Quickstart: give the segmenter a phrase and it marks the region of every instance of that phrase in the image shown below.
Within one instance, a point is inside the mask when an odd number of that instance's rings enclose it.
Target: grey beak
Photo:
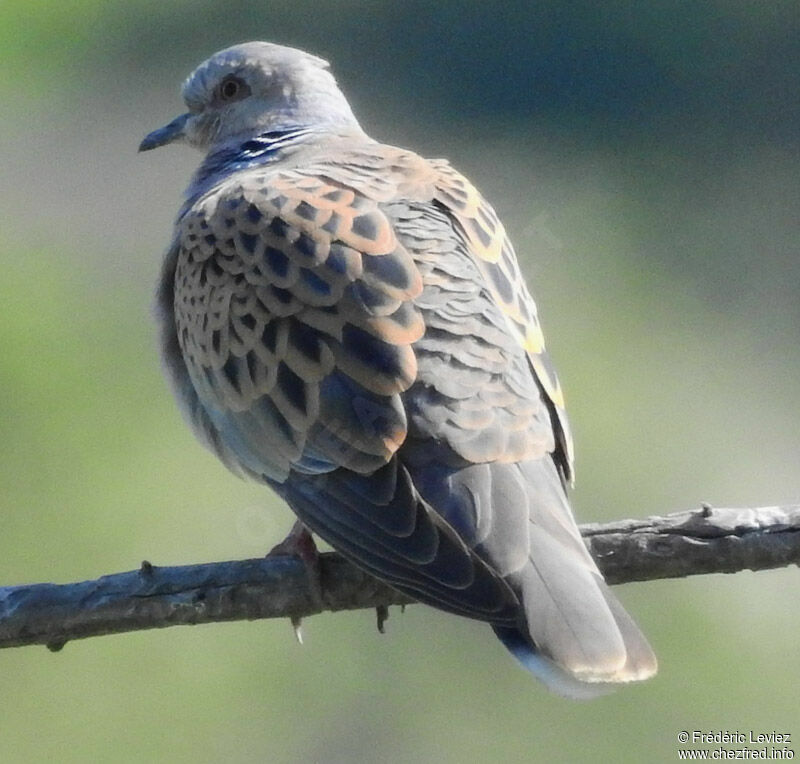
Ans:
[[[149,133],[142,141],[139,146],[139,151],[147,151],[171,143],[184,137],[184,130],[186,123],[192,114],[186,113],[176,118],[168,124]]]

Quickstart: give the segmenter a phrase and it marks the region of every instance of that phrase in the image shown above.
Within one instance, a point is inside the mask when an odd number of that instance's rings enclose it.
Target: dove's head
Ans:
[[[345,98],[339,89],[326,61],[297,49],[264,42],[249,42],[221,50],[199,66],[183,84],[182,94],[189,111],[146,136],[139,150],[147,150],[177,141],[184,142],[203,150],[249,139],[268,131],[300,127],[339,130],[361,130]]]

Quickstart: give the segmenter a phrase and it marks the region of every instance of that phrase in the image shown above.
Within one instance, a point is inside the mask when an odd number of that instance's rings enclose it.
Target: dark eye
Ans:
[[[245,90],[245,85],[238,77],[227,77],[220,85],[218,91],[220,100],[224,102],[229,102],[237,99],[241,97]]]

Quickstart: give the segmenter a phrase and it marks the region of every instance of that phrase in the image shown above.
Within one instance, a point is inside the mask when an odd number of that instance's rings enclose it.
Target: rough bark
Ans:
[[[104,576],[96,580],[67,584],[40,584],[0,587],[0,648],[43,643],[55,651],[71,640],[120,632],[224,621],[285,617],[294,621],[324,611],[377,608],[379,629],[389,606],[409,604],[412,600],[364,573],[333,552],[319,557],[319,576],[309,575],[309,567],[299,558],[284,556],[175,567],[157,567],[145,561],[138,570]],[[727,573],[783,567],[800,562],[800,505],[749,509],[723,509],[706,507],[659,517],[580,526],[589,549],[608,581],[612,584],[713,573]]]

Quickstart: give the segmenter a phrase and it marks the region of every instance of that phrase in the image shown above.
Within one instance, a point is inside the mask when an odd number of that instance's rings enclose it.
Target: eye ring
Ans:
[[[219,87],[219,97],[222,102],[230,102],[240,97],[244,89],[244,84],[239,78],[231,76],[222,81]]]

